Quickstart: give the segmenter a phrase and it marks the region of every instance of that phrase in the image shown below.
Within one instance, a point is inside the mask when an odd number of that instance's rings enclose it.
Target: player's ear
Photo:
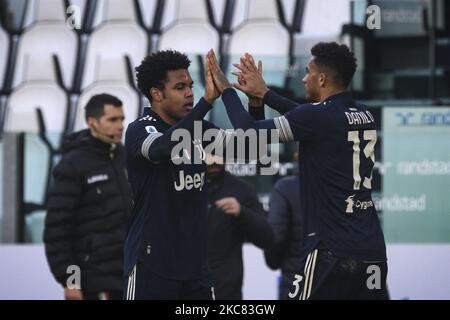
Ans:
[[[319,80],[319,85],[320,87],[324,87],[326,82],[327,82],[327,76],[326,74],[322,72],[323,73],[319,73],[318,82]]]
[[[150,89],[150,94],[153,100],[154,101],[161,102],[163,97],[162,92],[159,88],[154,88],[154,87]]]

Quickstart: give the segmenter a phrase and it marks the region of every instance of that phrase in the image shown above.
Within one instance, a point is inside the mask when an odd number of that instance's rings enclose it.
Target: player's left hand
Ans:
[[[227,197],[217,200],[215,203],[216,206],[223,211],[228,214],[235,215],[233,216],[238,216],[241,212],[241,207],[239,203],[236,198],[232,197]]]
[[[205,93],[203,98],[210,104],[212,104],[220,95],[220,93],[214,82],[213,77],[211,70],[211,65],[210,60],[206,56],[205,63]]]
[[[251,96],[260,99],[262,99],[269,89],[262,76],[262,62],[259,60],[257,68],[253,58],[250,54],[246,53],[244,57],[240,59],[240,64],[232,64],[241,71],[231,73],[238,78],[238,83],[232,83],[233,87],[244,92],[247,96]]]
[[[251,70],[258,72],[258,73],[262,78],[262,73],[263,71],[262,66],[262,62],[258,60],[258,65],[257,67],[254,59],[252,55],[248,53],[244,53],[246,54],[240,59],[240,64],[238,65],[241,69],[246,67],[245,66],[247,65],[253,69]],[[263,101],[263,99],[258,98],[249,94],[246,94],[249,100],[249,105],[253,107],[262,107],[264,106]],[[237,78],[238,83],[241,87],[245,87],[247,84],[245,80],[242,72],[233,72],[233,73]]]
[[[225,76],[221,68],[215,55],[214,50],[211,49],[208,53],[207,56],[207,60],[208,60],[212,76],[216,87],[219,91],[221,94],[225,89],[229,88],[232,88],[232,86],[228,80]]]

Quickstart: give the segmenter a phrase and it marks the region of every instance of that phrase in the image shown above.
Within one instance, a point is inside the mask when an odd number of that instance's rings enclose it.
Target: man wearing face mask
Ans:
[[[246,241],[250,242],[262,249],[267,249],[272,245],[273,237],[273,230],[266,220],[266,215],[261,205],[258,201],[256,193],[252,186],[232,175],[226,171],[221,158],[214,156],[208,157],[207,180],[209,195],[208,230],[208,263],[212,273],[214,282],[216,299],[221,300],[242,300],[243,268],[242,246]]]
[[[115,97],[107,94],[92,96],[85,108],[85,117],[89,128],[69,135],[63,143],[61,160],[53,171],[53,181],[49,194],[47,206],[48,213],[45,224],[44,237],[46,255],[51,270],[56,280],[64,287],[64,298],[68,300],[97,299],[122,299],[123,245],[125,237],[125,225],[131,211],[132,199],[131,191],[126,177],[124,151],[121,141],[123,129],[124,114],[121,101]],[[77,277],[77,269],[80,277]]]

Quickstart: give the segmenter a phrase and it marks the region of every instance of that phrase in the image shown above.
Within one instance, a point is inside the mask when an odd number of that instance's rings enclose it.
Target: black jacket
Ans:
[[[299,176],[294,176],[286,177],[279,180],[275,185],[271,194],[270,207],[268,215],[268,221],[272,227],[274,234],[274,241],[273,245],[270,249],[265,251],[265,257],[267,265],[274,270],[281,269],[282,274],[282,278],[280,286],[280,299],[287,299],[287,293],[293,290],[292,282],[294,278],[294,274],[300,272],[301,264],[301,257],[303,241],[303,219],[300,208]]]
[[[272,230],[266,220],[266,214],[258,201],[255,191],[251,185],[235,177],[227,172],[223,172],[220,176],[212,181],[208,181],[208,187],[210,192],[208,240],[208,262],[213,276],[215,296],[218,300],[229,299],[242,299],[243,269],[242,247],[245,241],[249,241],[263,249],[271,246],[273,238]],[[235,197],[241,206],[241,213],[237,217],[225,213],[214,205],[215,201],[225,197]]]
[[[80,267],[81,275],[81,289],[86,292],[113,291],[122,291],[123,275],[123,247],[126,224],[131,211],[132,199],[125,171],[124,151],[123,146],[106,144],[93,137],[87,129],[73,134],[64,142],[62,159],[53,171],[53,182],[49,192],[44,234],[44,239],[47,258],[51,271],[59,283],[66,288],[66,278],[72,274],[66,273],[68,265],[76,265]]]

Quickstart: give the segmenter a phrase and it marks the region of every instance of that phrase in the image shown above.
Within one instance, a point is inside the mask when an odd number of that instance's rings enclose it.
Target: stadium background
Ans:
[[[146,102],[136,89],[132,70],[147,53],[160,49],[172,48],[188,53],[193,62],[190,72],[195,82],[196,101],[203,95],[203,55],[212,47],[219,53],[221,64],[231,79],[231,65],[244,52],[252,53],[264,62],[264,77],[272,88],[300,102],[304,101],[304,91],[301,82],[312,44],[321,41],[336,41],[348,44],[356,54],[359,64],[351,89],[355,97],[368,105],[378,121],[378,138],[374,176],[374,196],[387,240],[389,265],[388,285],[392,299],[450,299],[450,3],[443,0],[351,1],[345,0],[72,0],[0,0],[0,175],[0,299],[61,299],[63,293],[50,274],[45,258],[42,242],[46,195],[51,167],[59,160],[60,139],[63,133],[84,128],[82,107],[92,94],[106,92],[119,96],[124,103],[127,123],[135,118]],[[261,251],[250,245],[245,245],[244,299],[275,299],[278,273],[269,270],[265,265]],[[267,206],[271,189],[276,180],[292,171],[291,155],[296,145],[285,145],[271,151],[279,153],[280,162],[271,164],[279,170],[276,176],[255,176],[256,168],[253,164],[229,166],[228,170],[252,182],[256,187],[261,201]],[[231,127],[220,100],[207,117],[226,129]],[[267,108],[266,115],[270,117],[276,114]]]

